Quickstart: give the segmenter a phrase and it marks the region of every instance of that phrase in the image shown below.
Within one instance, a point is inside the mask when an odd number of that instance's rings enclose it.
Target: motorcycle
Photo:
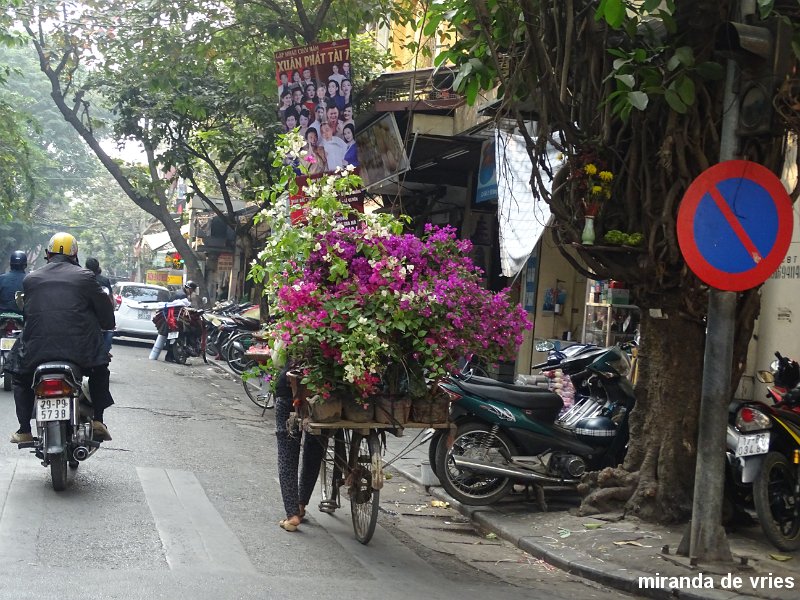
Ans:
[[[21,332],[23,319],[22,315],[14,312],[4,312],[0,314],[0,377],[2,377],[2,386],[4,391],[10,391],[12,388],[12,379],[11,374],[5,372],[5,365],[8,353],[9,353]]]
[[[457,426],[454,436],[441,436],[435,453],[437,474],[445,490],[464,505],[490,505],[508,494],[516,483],[539,485],[576,486],[586,471],[620,464],[627,449],[629,415],[635,404],[633,388],[628,378],[631,368],[630,358],[620,346],[593,348],[560,360],[559,368],[587,393],[586,400],[576,404],[557,421],[564,405],[560,395],[541,387],[507,384],[476,376],[453,375],[438,385],[450,397],[450,419]],[[536,367],[553,367],[545,362]]]
[[[34,397],[34,412],[37,434],[33,441],[18,444],[18,448],[32,448],[35,455],[42,461],[42,466],[50,467],[53,490],[62,491],[66,488],[68,467],[75,469],[100,447],[101,441],[93,439],[92,417],[93,411],[89,397],[82,383],[82,376],[78,366],[68,362],[48,362],[39,365],[35,370],[33,379]]]
[[[166,306],[154,314],[152,320],[156,327],[160,336],[164,336],[166,345],[171,348],[173,359],[180,364],[186,364],[187,358],[202,356],[204,361],[207,362],[205,350],[206,338],[206,321],[203,317],[204,310],[181,306]]]
[[[800,550],[800,388],[800,364],[776,352],[770,371],[758,371],[758,379],[763,383],[774,384],[768,391],[767,396],[773,404],[760,401],[734,402],[729,408],[730,416],[727,431],[726,496],[738,504],[752,500],[760,524],[768,540],[777,548],[783,551]]]

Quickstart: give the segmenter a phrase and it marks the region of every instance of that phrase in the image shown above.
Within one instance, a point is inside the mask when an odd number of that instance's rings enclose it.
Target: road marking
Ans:
[[[137,472],[160,537],[165,547],[166,559],[171,569],[192,568],[204,568],[212,570],[227,570],[252,572],[256,571],[241,543],[211,503],[194,474],[185,471],[137,467]]]

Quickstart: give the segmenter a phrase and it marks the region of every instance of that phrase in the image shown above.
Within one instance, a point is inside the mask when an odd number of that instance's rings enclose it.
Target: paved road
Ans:
[[[398,476],[386,483],[379,528],[368,547],[355,542],[346,508],[333,517],[313,512],[300,533],[290,534],[277,527],[282,511],[276,475],[272,412],[264,416],[246,397],[236,379],[196,359],[190,367],[147,360],[150,343],[115,341],[111,380],[116,405],[105,413],[113,438],[72,474],[69,489],[58,494],[51,489],[49,472],[30,454],[9,443],[0,444],[0,599],[177,599],[183,600],[293,598],[467,599],[472,598],[618,598],[624,595],[578,580],[534,560],[498,540],[488,540],[451,510],[431,509],[426,493]],[[0,435],[16,428],[11,394],[0,392]]]

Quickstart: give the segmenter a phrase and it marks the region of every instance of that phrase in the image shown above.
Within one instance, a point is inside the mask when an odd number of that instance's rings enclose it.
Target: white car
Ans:
[[[166,303],[170,301],[172,296],[170,291],[165,287],[149,284],[133,282],[117,282],[112,288],[115,305],[115,314],[116,324],[115,335],[120,336],[147,337],[157,337],[157,330],[152,320],[154,313]]]

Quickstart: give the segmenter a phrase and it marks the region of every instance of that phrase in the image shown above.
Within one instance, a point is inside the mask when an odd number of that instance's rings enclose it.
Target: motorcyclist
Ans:
[[[27,275],[23,281],[24,303],[23,315],[25,323],[21,337],[10,352],[7,369],[14,374],[14,395],[19,428],[11,437],[12,444],[32,441],[30,422],[33,416],[34,394],[32,387],[33,374],[37,365],[49,361],[67,361],[77,364],[89,379],[89,391],[94,412],[92,425],[95,439],[107,442],[111,437],[103,421],[103,411],[114,403],[109,388],[108,352],[106,351],[101,330],[113,330],[115,326],[113,306],[92,272],[79,266],[77,240],[69,233],[59,232],[51,237],[46,248],[47,265]]]
[[[108,295],[109,301],[114,305],[111,281],[103,275],[98,259],[93,257],[86,258],[85,264],[86,268],[93,272],[97,280],[103,289]],[[112,331],[103,331],[104,340],[110,359],[114,332]]]
[[[25,270],[27,266],[27,255],[22,251],[18,250],[13,252],[10,257],[10,272],[0,275],[0,312],[20,312],[15,300],[15,293],[23,290],[23,280],[26,275]]]
[[[200,299],[196,295],[199,288],[198,284],[188,279],[183,285],[181,290],[174,292],[169,306],[178,306],[183,305],[188,307],[197,308],[201,307]],[[166,344],[166,335],[159,333],[151,351],[150,356],[150,360],[158,360],[161,351]],[[173,363],[177,362],[173,356],[173,346],[168,346],[164,361]]]
[[[176,291],[172,299],[177,300],[185,298],[188,299],[191,307],[194,308],[202,308],[202,302],[198,295],[199,285],[191,280],[187,280],[182,287],[182,291]]]

